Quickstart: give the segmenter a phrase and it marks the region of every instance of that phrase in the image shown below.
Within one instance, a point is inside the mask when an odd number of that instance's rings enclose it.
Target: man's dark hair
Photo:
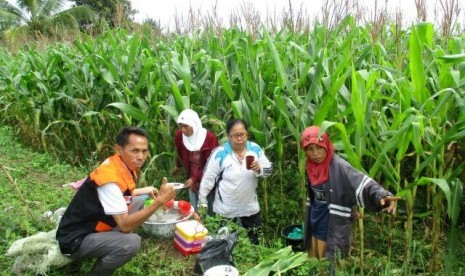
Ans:
[[[138,127],[134,127],[130,126],[129,127],[125,127],[120,130],[116,137],[116,144],[122,147],[126,146],[129,142],[129,136],[132,134],[145,137],[145,138],[149,139],[148,134],[144,129]]]

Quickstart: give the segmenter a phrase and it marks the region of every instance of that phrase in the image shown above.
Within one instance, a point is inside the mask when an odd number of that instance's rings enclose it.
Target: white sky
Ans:
[[[295,12],[301,8],[308,16],[311,23],[316,18],[321,18],[321,9],[325,0],[130,0],[134,9],[139,12],[135,15],[135,21],[142,23],[146,18],[151,18],[160,23],[163,28],[173,30],[174,26],[174,17],[187,21],[189,10],[190,7],[197,13],[210,16],[213,14],[227,23],[233,10],[242,16],[241,8],[246,7],[250,10],[258,11],[263,21],[268,15],[277,16],[281,16],[283,11],[288,11],[290,2]],[[347,1],[351,3],[356,3],[363,9],[367,11],[365,14],[373,13],[376,1],[378,4],[378,9],[384,8],[386,4],[388,9],[393,15],[396,9],[402,10],[403,23],[409,25],[412,21],[416,21],[416,15],[415,0],[327,0],[330,4],[335,2],[340,3]],[[458,1],[459,5],[460,13],[457,20],[461,27],[465,26],[465,0],[423,0],[427,3],[428,13],[427,20],[437,23],[441,21],[441,9],[439,2],[449,2]],[[16,0],[7,0],[7,1],[15,4]],[[213,7],[216,3],[216,9],[213,13]]]
[[[179,17],[187,18],[189,7],[196,11],[200,10],[202,14],[212,14],[212,7],[216,2],[217,6],[215,14],[222,18],[227,22],[233,10],[239,11],[245,4],[254,6],[255,10],[259,11],[262,19],[268,14],[281,14],[283,10],[287,10],[291,1],[294,11],[302,7],[308,15],[314,18],[321,12],[321,8],[324,0],[131,0],[132,7],[140,12],[135,17],[136,22],[143,22],[146,18],[151,18],[157,21],[164,27],[173,26],[175,13]],[[386,2],[389,10],[393,13],[399,7],[402,11],[404,22],[408,24],[416,18],[415,0],[378,0],[378,6],[384,7]],[[437,20],[437,16],[434,11],[440,10],[435,6],[438,0],[426,0],[428,9],[428,20],[433,21]],[[357,2],[360,6],[369,11],[373,11],[375,0],[351,0],[350,2]],[[458,0],[462,10],[464,10],[463,0]],[[328,0],[334,2],[344,2],[341,0]],[[463,24],[463,20],[459,23]]]

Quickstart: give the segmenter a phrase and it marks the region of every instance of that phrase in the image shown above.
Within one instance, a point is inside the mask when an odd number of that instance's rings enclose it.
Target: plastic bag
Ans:
[[[203,275],[209,268],[220,265],[229,265],[234,266],[234,263],[232,254],[233,248],[237,238],[237,232],[229,233],[228,232],[221,234],[222,230],[220,230],[219,234],[210,239],[204,246],[199,253],[195,266],[194,271],[197,275]]]

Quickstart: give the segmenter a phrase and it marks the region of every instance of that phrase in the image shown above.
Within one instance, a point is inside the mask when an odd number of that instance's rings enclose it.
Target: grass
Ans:
[[[407,216],[399,215],[389,232],[379,235],[376,224],[360,231],[365,237],[361,243],[355,234],[353,256],[363,256],[348,263],[349,271],[360,270],[374,274],[401,268],[416,273],[439,271],[446,251],[444,244],[450,228],[448,214],[465,207],[459,196],[448,196],[447,185],[465,176],[463,153],[465,135],[463,46],[461,32],[449,39],[448,32],[455,17],[439,30],[430,23],[422,22],[404,30],[400,13],[395,22],[385,21],[384,14],[376,14],[361,26],[359,16],[345,17],[344,1],[328,5],[328,20],[311,28],[293,28],[293,20],[281,31],[262,29],[250,28],[210,29],[190,35],[159,37],[138,36],[124,29],[106,32],[95,38],[85,36],[71,44],[55,44],[26,47],[16,53],[0,52],[0,102],[1,124],[13,125],[22,143],[46,151],[51,155],[36,154],[12,142],[11,132],[2,140],[0,160],[7,171],[0,170],[0,192],[4,199],[0,216],[2,249],[18,238],[54,227],[41,218],[42,212],[67,205],[73,191],[61,188],[61,184],[81,178],[90,170],[58,163],[54,158],[75,164],[94,165],[110,154],[112,146],[111,138],[122,125],[136,125],[146,128],[152,137],[151,150],[152,158],[145,167],[142,179],[148,182],[159,178],[173,162],[173,144],[171,139],[175,126],[173,119],[183,108],[190,107],[200,111],[214,132],[223,137],[225,125],[219,121],[240,117],[248,122],[255,141],[264,147],[277,169],[273,177],[260,182],[259,193],[267,238],[264,244],[272,248],[279,248],[280,231],[284,226],[301,221],[305,173],[305,158],[298,144],[301,129],[311,124],[326,126],[339,151],[357,168],[369,170],[369,175],[403,197],[407,204]],[[138,274],[156,269],[156,273],[178,271],[178,264],[159,252],[163,250],[154,245],[165,241],[148,241],[147,250],[156,247],[149,257],[129,263],[120,273]],[[236,251],[241,272],[252,266],[269,252],[269,248],[238,247]],[[417,221],[415,208],[419,205],[426,210],[423,218]],[[181,262],[178,273],[187,273],[191,263]],[[387,236],[393,236],[391,251],[385,253]],[[307,266],[296,271],[297,275],[314,270]],[[455,0],[443,0],[443,6],[454,6]],[[8,172],[16,180],[18,189],[6,176]],[[426,1],[416,1],[419,11]],[[463,230],[463,211],[458,227]],[[370,214],[366,221],[368,225],[373,218]],[[69,273],[66,268],[57,275]],[[81,272],[89,268],[84,264]]]
[[[6,251],[15,240],[32,235],[40,231],[50,231],[56,226],[42,216],[44,212],[66,206],[73,195],[73,190],[67,187],[63,188],[62,184],[83,178],[90,169],[74,167],[53,159],[49,154],[34,152],[15,141],[12,129],[8,127],[0,127],[0,163],[7,171],[0,170],[0,210],[0,275],[11,275],[14,259],[4,255]],[[403,247],[403,224],[405,218],[401,211],[390,228],[383,227],[386,216],[369,214],[365,214],[365,258],[363,272],[367,275],[401,275],[403,270],[402,265]],[[196,256],[184,257],[174,249],[172,239],[162,239],[149,236],[141,228],[136,231],[142,238],[142,246],[137,256],[124,266],[116,271],[115,275],[193,275]],[[269,240],[263,238],[262,242],[268,246],[253,246],[249,242],[241,230],[233,253],[236,267],[242,274],[284,247],[284,240],[275,237]],[[430,220],[418,218],[415,223],[412,254],[414,261],[408,269],[411,274],[433,275],[428,273],[428,263],[430,247],[428,237],[432,233],[426,233],[425,229],[431,229]],[[359,265],[360,255],[358,239],[354,238],[352,256],[341,261],[339,269],[345,275],[359,275],[362,270]],[[48,275],[83,275],[90,271],[94,260],[87,260],[72,263],[61,268],[51,268]],[[328,263],[310,259],[306,263],[289,271],[284,275],[314,275],[327,273]],[[460,275],[465,269],[465,263],[463,263],[464,252],[459,250],[454,275]],[[216,217],[205,221],[208,230],[218,229],[220,223]],[[446,237],[441,239],[441,247],[438,252],[442,257],[446,254],[444,245]],[[390,233],[392,234],[392,248],[387,245]],[[358,234],[359,229],[354,224],[354,237]],[[462,238],[457,248],[462,248],[465,244]],[[11,176],[15,185],[7,178],[7,173]],[[460,224],[459,232],[464,230],[465,225]],[[35,275],[32,271],[25,275]],[[179,196],[186,197],[187,193]]]
[[[0,275],[11,275],[14,259],[5,256],[6,251],[14,241],[34,234],[40,231],[49,231],[55,228],[55,224],[47,220],[43,215],[46,211],[53,211],[61,207],[66,207],[74,193],[73,189],[61,185],[83,178],[87,175],[88,169],[84,168],[77,168],[53,159],[49,154],[34,152],[24,147],[14,140],[11,128],[5,127],[0,127],[0,164],[7,170],[2,170],[0,174],[0,194],[5,200],[0,201],[0,236],[1,240],[0,251]],[[163,239],[150,236],[140,228],[136,231],[142,238],[142,246],[139,254],[123,267],[116,271],[115,275],[179,275],[192,275],[196,257],[192,256],[184,257],[174,249],[172,239]],[[87,260],[73,263],[61,268],[53,268],[49,271],[49,275],[82,275],[89,272],[94,260]],[[179,197],[186,197],[188,193],[181,193]],[[254,265],[249,262],[244,261],[245,266]],[[25,274],[34,275],[33,271]],[[8,179],[10,174],[12,180]],[[257,255],[253,255],[255,260]]]
[[[15,140],[12,129],[8,127],[0,127],[0,163],[5,170],[0,170],[0,195],[4,200],[0,201],[0,264],[0,275],[11,275],[14,259],[5,256],[6,251],[14,241],[34,234],[40,231],[49,231],[55,229],[56,225],[42,216],[47,211],[53,211],[61,207],[66,207],[75,192],[70,188],[62,185],[85,177],[89,169],[85,168],[77,168],[55,160],[48,153],[38,153],[24,147]],[[142,238],[142,246],[137,256],[124,266],[116,271],[114,275],[193,275],[196,255],[184,257],[174,249],[172,239],[162,239],[150,236],[140,228],[136,231]],[[240,231],[239,237],[235,248],[236,266],[242,273],[257,264],[262,257],[271,254],[274,249],[251,245],[248,241],[244,232]],[[49,275],[82,275],[89,272],[94,260],[86,260],[72,263],[60,268],[50,268]],[[217,229],[219,226],[216,218],[206,220],[207,229]],[[187,193],[181,193],[179,197],[187,197]],[[28,271],[25,275],[34,275],[33,271]],[[277,241],[278,245],[282,246],[282,241]],[[12,180],[8,179],[10,174]]]
[[[6,173],[2,170],[0,174],[0,194],[3,199],[0,203],[0,240],[0,275],[12,275],[11,268],[15,260],[4,255],[8,248],[15,240],[32,235],[40,231],[50,231],[56,226],[43,217],[43,213],[49,210],[53,211],[61,207],[66,207],[74,193],[72,189],[61,185],[86,177],[87,169],[74,167],[56,161],[48,154],[37,153],[23,147],[14,140],[11,129],[2,127],[0,131],[0,164],[6,169]],[[143,242],[141,251],[133,260],[117,272],[117,275],[141,275],[147,272],[154,272],[158,275],[190,275],[196,257],[184,257],[173,249],[172,241],[159,239],[145,235],[140,229]],[[90,270],[93,261],[82,261],[60,268],[54,268],[50,270],[50,275],[82,275]],[[7,173],[11,176],[14,181],[15,185],[7,178]]]

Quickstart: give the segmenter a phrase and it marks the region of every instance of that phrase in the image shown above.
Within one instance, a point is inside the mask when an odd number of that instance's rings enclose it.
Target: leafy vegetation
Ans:
[[[80,24],[88,23],[96,21],[97,15],[93,10],[86,6],[79,6],[65,10],[63,10],[63,1],[59,0],[49,0],[43,1],[35,0],[31,1],[19,0],[16,6],[5,0],[0,0],[0,32],[2,32],[3,39],[10,41],[19,41],[23,42],[28,39],[37,39],[41,37],[59,37],[63,34],[80,33]]]
[[[66,206],[74,192],[68,187],[62,187],[62,184],[78,179],[87,173],[88,168],[76,168],[56,161],[49,154],[39,154],[24,147],[16,142],[11,128],[0,127],[0,160],[2,167],[0,174],[0,195],[8,200],[0,201],[0,235],[1,239],[0,254],[0,263],[1,275],[10,275],[13,259],[4,256],[7,249],[15,240],[34,234],[39,231],[49,231],[56,225],[43,216],[44,212]],[[143,245],[138,255],[122,268],[117,271],[116,275],[191,275],[195,262],[196,256],[183,257],[175,251],[171,240],[149,236],[139,229],[139,233],[143,238]],[[294,255],[289,253],[288,249],[280,249],[285,246],[282,237],[268,242],[269,246],[257,246],[250,244],[244,231],[230,224],[229,228],[239,230],[239,239],[234,250],[235,263],[240,272],[255,275],[254,272],[291,266],[304,256],[300,253]],[[385,228],[384,215],[367,218],[366,232],[367,244],[373,245],[366,249],[365,271],[372,275],[401,275],[402,273],[394,264],[402,262],[402,255],[396,255],[390,262],[386,253],[386,235],[393,234],[392,240],[402,240],[402,221],[395,222],[390,230]],[[425,271],[429,256],[429,245],[417,238],[412,254],[415,258],[409,269],[411,275]],[[286,275],[314,275],[326,272],[330,264],[314,259],[309,259],[305,263],[289,271]],[[92,260],[73,263],[61,268],[51,268],[48,275],[73,275],[84,274],[91,269]],[[359,275],[361,271],[357,254],[350,258],[341,262],[338,270],[346,275]],[[204,221],[211,233],[220,227],[221,220],[217,218],[208,218]],[[457,265],[457,271],[447,275],[459,275],[465,268],[464,262]],[[403,250],[402,244],[394,242],[393,254],[397,254]],[[14,189],[3,168],[13,177],[19,190]],[[414,236],[421,236],[425,228],[418,227]],[[357,240],[354,245],[354,251],[360,250]],[[416,223],[426,223],[422,218],[416,218]],[[464,252],[460,251],[457,259],[465,257]],[[460,247],[465,245],[462,239],[456,246]],[[458,231],[465,230],[462,224]],[[442,246],[439,254],[444,255]],[[25,275],[34,275],[32,271]],[[22,200],[20,193],[26,200]],[[185,198],[188,194],[181,194]],[[262,240],[262,244],[268,243]]]
[[[1,275],[10,275],[14,259],[9,258],[4,255],[9,246],[16,240],[34,234],[39,231],[49,231],[55,228],[55,223],[43,215],[47,211],[52,211],[67,205],[74,193],[72,189],[61,185],[84,177],[88,169],[71,167],[67,164],[61,164],[47,154],[39,154],[23,147],[15,141],[11,128],[0,127],[0,161],[2,165],[0,176],[0,195],[7,200],[0,201],[0,235],[1,239],[0,254],[0,261]],[[138,255],[122,268],[117,271],[116,275],[192,275],[196,256],[184,257],[174,249],[173,241],[169,239],[160,239],[149,235],[139,229],[139,233],[143,238],[143,244]],[[252,245],[248,240],[245,231],[235,225],[229,224],[231,230],[235,229],[239,231],[239,237],[234,251],[235,261],[238,269],[244,273],[254,266],[263,258],[279,259],[272,257],[275,250],[289,255],[289,248],[280,251],[278,247],[272,248]],[[92,260],[73,263],[61,268],[52,267],[48,275],[81,275],[90,271],[92,264]],[[207,218],[205,222],[212,235],[219,228],[221,219],[217,218]],[[279,267],[289,269],[291,265],[295,266],[298,261],[293,258],[293,262],[289,264],[281,263]],[[302,261],[303,253],[295,254],[300,257],[300,262]],[[278,241],[275,246],[282,246],[282,242]],[[14,180],[10,182],[8,175],[12,176]],[[33,271],[29,271],[27,275],[33,275]]]
[[[263,146],[275,166],[275,176],[260,182],[259,192],[265,229],[263,244],[271,248],[279,247],[275,242],[284,226],[302,222],[305,190],[304,155],[299,147],[300,132],[313,123],[329,132],[338,152],[357,168],[365,172],[404,199],[400,204],[399,215],[391,220],[383,216],[366,214],[355,228],[353,259],[343,260],[339,269],[347,273],[395,274],[400,271],[414,273],[463,272],[463,264],[458,261],[457,233],[463,226],[463,190],[465,157],[465,78],[464,35],[440,35],[431,23],[421,22],[405,30],[396,22],[360,26],[353,17],[347,16],[337,22],[316,24],[311,28],[294,29],[294,25],[287,25],[279,31],[262,28],[245,31],[238,27],[228,29],[208,28],[185,35],[173,34],[166,36],[150,33],[133,33],[123,29],[109,30],[97,37],[80,36],[71,44],[60,43],[40,48],[31,46],[16,53],[0,50],[0,111],[2,124],[13,126],[15,135],[22,137],[22,143],[74,165],[91,167],[111,153],[115,133],[124,125],[137,125],[147,129],[151,137],[151,157],[142,173],[143,185],[154,183],[172,167],[174,156],[173,134],[176,128],[174,119],[183,108],[191,107],[201,114],[203,123],[224,141],[224,122],[233,117],[243,117],[250,125],[251,139]],[[251,268],[260,262],[254,252],[238,247],[240,265]],[[319,266],[310,262],[290,272],[304,274]]]
[[[127,21],[137,12],[132,9],[131,2],[127,0],[113,0],[109,1],[99,0],[71,0],[71,2],[75,3],[76,7],[83,6],[88,6],[99,15],[101,19],[105,19],[112,26],[117,26],[121,25],[122,21]]]

